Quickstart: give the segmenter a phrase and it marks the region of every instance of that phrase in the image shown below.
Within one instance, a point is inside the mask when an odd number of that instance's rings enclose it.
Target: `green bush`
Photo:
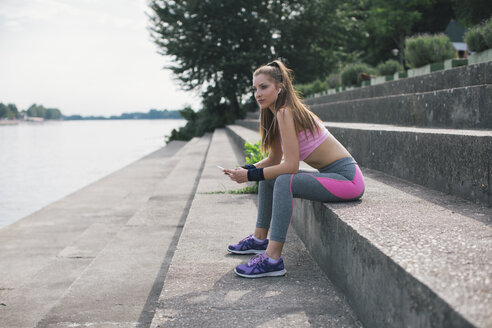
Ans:
[[[420,35],[412,37],[406,39],[404,52],[406,63],[409,67],[414,68],[420,67],[429,64],[443,61],[449,59],[455,58],[456,54],[456,51],[450,40],[447,36],[441,34],[439,35]]]
[[[261,149],[260,141],[256,142],[258,143],[253,144],[246,142],[244,146],[245,148],[244,152],[246,164],[250,164],[252,165],[260,161],[266,157],[262,154]]]
[[[469,50],[475,52],[480,52],[487,49],[488,48],[485,41],[484,36],[483,29],[484,31],[484,26],[480,25],[478,25],[471,28],[466,32],[465,37],[465,41],[467,45]]]
[[[491,49],[492,47],[492,19],[490,19],[484,24],[483,31],[483,37],[486,45],[488,49]]]
[[[341,86],[341,78],[339,74],[330,74],[326,80],[326,83],[329,88],[336,88]]]
[[[341,82],[343,86],[356,86],[361,84],[361,80],[360,76],[362,73],[365,74],[370,75],[375,73],[374,69],[366,64],[362,63],[354,63],[356,64],[351,64],[347,66],[342,70],[341,75]]]
[[[377,69],[380,75],[384,76],[387,75],[391,75],[404,70],[403,66],[397,61],[393,59],[390,59],[385,62],[378,65]]]
[[[305,97],[307,97],[328,89],[328,87],[326,83],[325,82],[318,79],[311,83],[299,85],[296,85],[296,89]]]

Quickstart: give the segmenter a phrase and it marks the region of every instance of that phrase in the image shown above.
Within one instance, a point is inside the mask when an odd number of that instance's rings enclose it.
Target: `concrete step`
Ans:
[[[474,202],[480,202],[492,207],[492,131],[484,130],[438,129],[373,124],[328,122],[323,122],[329,131],[343,144],[362,166],[374,169],[421,185],[433,189],[455,195]],[[244,127],[257,129],[258,121],[250,120],[235,121]]]
[[[452,69],[434,72],[429,74],[387,82],[382,84],[360,88],[314,98],[309,98],[304,101],[309,105],[313,105],[322,104],[360,99],[374,98],[397,95],[434,92],[435,91],[469,87],[483,85],[492,85],[492,62],[459,67]]]
[[[243,156],[238,154],[233,141],[228,137],[223,129],[216,129],[214,134],[201,179],[190,211],[165,281],[155,316],[151,327],[309,327],[359,327],[360,325],[343,299],[312,259],[294,232],[290,231],[283,256],[288,273],[286,277],[253,280],[241,278],[234,274],[233,269],[236,265],[246,262],[250,257],[227,254],[226,248],[229,243],[235,243],[253,231],[256,218],[256,195],[220,193],[244,187],[229,180],[215,165],[233,168],[238,164],[243,164]]]
[[[15,223],[0,230],[0,265],[2,273],[0,277],[0,303],[4,304],[0,309],[0,327],[34,327],[90,264],[98,254],[126,223],[148,200],[161,180],[168,176],[169,171],[165,166],[173,164],[185,144],[184,142],[172,142],[172,143],[112,174],[103,178]]]
[[[165,179],[160,180],[144,205],[122,226],[114,237],[64,293],[58,301],[37,325],[38,327],[81,326],[109,326],[113,325],[133,327],[149,325],[151,321],[158,296],[172,255],[193,197],[210,141],[210,135],[189,142],[176,156],[177,161],[171,166],[164,166],[170,172]]]
[[[311,254],[327,275],[344,294],[363,324],[369,327],[490,327],[492,323],[492,230],[491,226],[492,208],[481,206],[389,176],[380,172],[362,167],[367,189],[361,201],[342,203],[324,203],[295,199],[295,213],[291,223]],[[257,139],[247,129],[228,125],[229,132],[237,135],[237,140]],[[363,142],[363,138],[359,137],[357,142]]]
[[[324,121],[337,122],[359,122],[381,124],[391,124],[407,126],[454,128],[473,129],[492,129],[492,113],[490,105],[492,101],[492,83],[479,85],[404,94],[393,94],[376,97],[352,99],[310,105],[311,109]]]

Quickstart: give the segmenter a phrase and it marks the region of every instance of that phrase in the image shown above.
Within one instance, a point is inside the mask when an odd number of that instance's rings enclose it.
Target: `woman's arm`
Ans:
[[[299,148],[295,126],[292,114],[290,110],[286,108],[281,108],[276,115],[283,146],[283,153],[284,161],[281,163],[279,162],[274,165],[270,166],[264,168],[263,172],[265,179],[273,179],[282,174],[293,174],[298,172],[299,166]],[[280,149],[280,141],[278,141],[278,146]],[[277,137],[275,140],[281,140]]]
[[[299,147],[292,114],[289,109],[281,108],[277,114],[277,120],[279,125],[279,129],[282,140],[283,148],[283,153],[280,144],[280,136],[275,137],[274,147],[272,147],[271,152],[268,158],[257,163],[257,168],[263,168],[263,177],[266,179],[273,179],[282,174],[293,174],[298,172],[299,164]],[[223,170],[225,174],[229,176],[231,180],[241,183],[248,181],[248,170],[241,168],[237,168],[233,170],[227,169]],[[282,154],[285,160],[281,162]]]

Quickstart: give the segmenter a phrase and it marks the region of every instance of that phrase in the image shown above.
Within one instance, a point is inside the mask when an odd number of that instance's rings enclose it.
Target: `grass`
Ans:
[[[243,188],[235,190],[219,191],[206,192],[202,192],[199,194],[257,194],[258,192],[258,184],[256,184],[252,186],[247,186]]]

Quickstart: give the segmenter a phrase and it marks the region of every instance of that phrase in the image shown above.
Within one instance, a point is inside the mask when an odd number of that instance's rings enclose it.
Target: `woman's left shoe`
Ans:
[[[284,267],[283,259],[280,257],[275,263],[271,263],[268,256],[264,253],[253,256],[247,264],[240,265],[235,268],[235,273],[241,277],[250,278],[270,277],[275,276],[281,276],[285,275],[286,271]]]

